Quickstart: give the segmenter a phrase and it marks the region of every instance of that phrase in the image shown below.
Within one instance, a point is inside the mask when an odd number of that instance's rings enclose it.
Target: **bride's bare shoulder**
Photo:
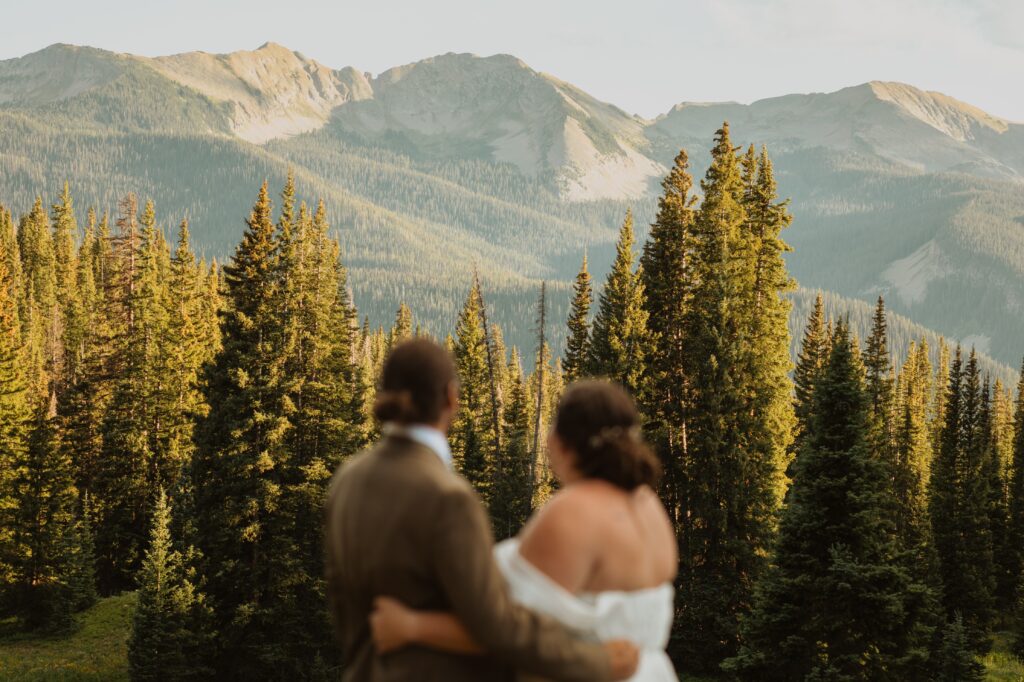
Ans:
[[[596,481],[582,481],[557,491],[534,515],[524,529],[524,533],[535,532],[558,534],[565,532],[577,534],[594,527],[593,523],[580,524],[581,520],[592,521],[595,513],[607,508],[610,499],[622,494],[608,483]]]

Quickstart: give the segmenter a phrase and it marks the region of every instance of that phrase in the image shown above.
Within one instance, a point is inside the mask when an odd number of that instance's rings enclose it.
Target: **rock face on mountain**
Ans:
[[[807,149],[817,147],[872,155],[919,172],[957,172],[992,178],[1024,180],[1024,126],[993,117],[974,107],[939,93],[928,92],[900,83],[872,82],[824,94],[790,95],[762,100],[746,105],[732,103],[680,104],[654,122],[647,133],[653,140],[674,143],[691,139],[704,139],[726,119],[746,139],[768,144],[773,150]]]
[[[253,51],[241,51],[223,55],[195,52],[143,60],[161,74],[214,100],[231,104],[230,129],[238,137],[256,144],[317,129],[324,125],[335,108],[345,103],[372,97],[372,91],[365,75],[349,68],[337,72],[275,43],[268,43]]]
[[[68,179],[76,191],[76,206],[115,210],[118,197],[129,190],[153,197],[167,220],[190,216],[197,241],[212,256],[229,254],[259,182],[280,185],[290,166],[311,195],[322,196],[343,241],[360,305],[378,322],[390,321],[397,298],[404,298],[425,322],[447,328],[458,310],[474,261],[490,280],[495,305],[512,339],[529,338],[527,305],[539,280],[548,280],[555,294],[553,318],[563,314],[561,297],[586,249],[599,279],[611,257],[616,228],[628,206],[634,210],[640,230],[653,215],[659,182],[680,147],[689,151],[694,176],[702,176],[714,131],[727,119],[735,142],[769,146],[782,196],[791,197],[795,221],[784,237],[795,248],[788,265],[800,284],[866,300],[884,294],[892,309],[953,338],[969,339],[1002,360],[1017,364],[1024,347],[1024,128],[949,97],[898,83],[872,82],[828,93],[786,95],[746,104],[684,102],[653,121],[637,118],[509,55],[447,54],[393,68],[375,76],[350,67],[337,70],[270,42],[255,50],[220,55],[197,52],[151,58],[58,44],[0,65],[0,201],[21,212],[36,194],[51,194]]]
[[[651,180],[663,175],[665,168],[645,155],[644,121],[597,100],[578,89],[551,76],[536,72],[519,59],[506,55],[481,58],[466,54],[448,54],[388,70],[372,81],[373,97],[338,110],[336,123],[342,130],[372,139],[396,135],[417,152],[445,156],[478,156],[497,162],[506,162],[530,176],[547,175],[553,179],[563,197],[569,200],[636,198],[647,193]]]

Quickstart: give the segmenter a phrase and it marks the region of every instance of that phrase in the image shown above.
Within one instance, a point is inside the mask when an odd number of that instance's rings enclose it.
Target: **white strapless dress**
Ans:
[[[585,636],[598,640],[625,639],[632,641],[642,650],[638,671],[630,680],[634,682],[677,682],[678,678],[665,651],[673,621],[674,589],[671,584],[635,591],[613,591],[575,595],[564,589],[521,556],[518,538],[511,538],[496,545],[494,551],[497,562],[508,583],[515,600],[535,611],[546,614]]]

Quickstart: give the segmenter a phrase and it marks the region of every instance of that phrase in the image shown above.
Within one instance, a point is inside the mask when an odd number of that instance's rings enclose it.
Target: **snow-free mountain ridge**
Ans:
[[[948,96],[898,83],[873,82],[823,94],[786,95],[745,105],[734,103],[682,103],[653,122],[631,115],[509,55],[446,54],[390,69],[375,77],[351,67],[336,70],[278,44],[268,42],[255,50],[220,54],[194,52],[151,58],[58,44],[18,59],[0,61],[0,104],[36,106],[69,99],[109,83],[131,65],[140,64],[224,107],[227,131],[245,141],[260,144],[335,125],[347,134],[365,139],[401,138],[419,151],[438,155],[474,152],[496,162],[509,162],[525,174],[548,176],[563,198],[572,201],[639,198],[654,188],[666,169],[653,148],[691,137],[705,139],[726,118],[747,138],[767,143],[774,149],[823,147],[871,153],[921,172],[949,171],[1024,181],[1024,125],[1010,123]]]
[[[162,210],[192,218],[197,242],[223,256],[238,239],[239,221],[263,177],[279,186],[289,165],[312,194],[324,197],[342,237],[359,295],[372,316],[389,317],[396,298],[405,298],[425,320],[450,318],[457,309],[474,260],[492,281],[495,301],[525,320],[523,293],[544,279],[565,291],[586,248],[600,280],[611,256],[615,229],[627,207],[633,208],[641,233],[652,217],[661,179],[681,147],[688,151],[694,176],[702,176],[714,132],[727,119],[735,144],[768,145],[782,196],[792,198],[793,225],[784,235],[794,248],[788,265],[801,284],[867,300],[883,294],[893,308],[953,338],[971,339],[1006,362],[1018,363],[1024,336],[1024,126],[988,114],[951,96],[879,80],[826,93],[792,94],[752,102],[681,103],[652,121],[630,114],[510,55],[443,54],[372,75],[353,67],[334,69],[278,44],[268,43],[252,51],[144,57],[60,44],[0,64],[0,201],[18,202],[71,181],[78,205],[113,208],[126,190],[152,196]]]

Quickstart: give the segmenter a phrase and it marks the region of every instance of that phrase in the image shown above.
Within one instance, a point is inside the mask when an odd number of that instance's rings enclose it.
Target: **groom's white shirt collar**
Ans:
[[[432,427],[420,424],[403,425],[389,422],[383,426],[382,432],[386,435],[404,436],[424,446],[434,452],[448,468],[452,468],[452,453],[446,436],[440,431]]]

